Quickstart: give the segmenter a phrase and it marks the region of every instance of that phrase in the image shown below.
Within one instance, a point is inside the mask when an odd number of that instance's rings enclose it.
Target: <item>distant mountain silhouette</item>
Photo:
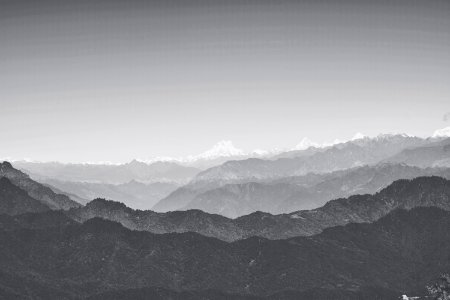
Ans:
[[[152,209],[156,211],[164,212],[186,208],[200,208],[208,210],[207,205],[200,203],[205,200],[194,200],[199,194],[230,184],[239,184],[275,180],[286,177],[293,177],[302,176],[313,173],[322,174],[367,165],[374,165],[399,153],[403,150],[434,143],[441,140],[435,138],[425,139],[403,135],[391,135],[387,134],[371,138],[366,137],[324,148],[309,148],[305,150],[292,151],[285,155],[279,154],[273,160],[253,158],[243,160],[229,161],[221,165],[210,168],[200,173],[190,182],[159,201]],[[224,210],[229,217],[236,216],[236,208],[219,203],[211,212],[217,212],[218,208]],[[297,209],[312,208],[313,201],[304,201],[304,207],[297,201]],[[310,196],[307,191],[300,191],[304,198]],[[243,210],[241,215],[249,212],[250,206]],[[210,201],[211,206],[215,205],[209,199],[208,194],[205,201]],[[267,210],[271,212],[289,212],[285,211]],[[271,199],[276,203],[279,199]],[[237,197],[233,195],[232,202]],[[217,193],[211,195],[216,197]]]
[[[358,167],[345,170],[322,174],[311,174],[273,179],[222,185],[217,188],[215,184],[199,186],[191,185],[184,186],[163,199],[152,209],[158,211],[198,209],[206,212],[219,214],[233,218],[257,211],[269,212],[273,214],[286,213],[298,210],[317,208],[329,200],[359,194],[375,193],[398,179],[410,179],[421,176],[435,175],[450,179],[450,169],[432,168],[423,169],[405,165],[384,163],[379,165]]]
[[[134,180],[145,182],[171,182],[186,183],[196,175],[200,170],[196,168],[185,166],[172,162],[162,162],[146,163],[134,160],[128,163],[119,165],[97,164],[66,164],[55,162],[34,162],[18,161],[13,164],[19,168],[25,171],[36,179],[56,179],[62,181],[73,181],[97,183],[121,184]]]
[[[137,209],[149,209],[161,199],[165,197],[175,190],[179,186],[175,183],[167,182],[143,183],[133,180],[129,182],[120,184],[95,183],[83,182],[77,182],[63,181],[55,179],[47,179],[40,182],[49,185],[52,189],[66,193],[72,198],[75,195],[82,199],[82,200],[77,201],[84,204],[96,198],[104,198],[113,199],[124,203],[128,206]]]
[[[44,180],[38,181],[38,182],[49,188],[54,192],[57,194],[60,194],[65,195],[71,199],[72,200],[83,205],[90,201],[92,199],[87,199],[80,197],[80,196],[70,192],[66,191],[64,191],[52,185],[51,185]]]
[[[4,177],[9,179],[14,185],[27,192],[30,197],[35,199],[39,201],[51,209],[61,209],[66,210],[72,208],[81,206],[80,204],[72,200],[68,196],[61,194],[57,194],[48,187],[37,182],[33,180],[26,174],[16,169],[8,162],[0,163],[0,177]]]
[[[309,237],[299,237],[283,240],[272,240],[256,237],[230,243],[192,233],[154,235],[147,232],[131,231],[117,223],[96,218],[88,220],[83,224],[70,224],[36,229],[0,226],[0,294],[23,298],[35,298],[56,299],[103,295],[104,300],[109,294],[119,299],[124,290],[132,289],[128,295],[138,294],[138,300],[146,290],[164,297],[165,293],[179,298],[179,293],[204,295],[210,299],[225,293],[236,295],[252,295],[260,297],[281,294],[287,299],[325,299],[353,299],[344,295],[366,294],[364,299],[392,299],[393,295],[424,293],[425,285],[441,272],[450,268],[448,257],[450,250],[450,212],[434,208],[416,208],[409,211],[395,210],[372,224],[351,224],[327,229],[321,234]],[[388,203],[393,203],[386,196],[411,187],[400,182],[388,189],[381,198]],[[406,193],[410,204],[424,182],[420,181],[416,187]],[[439,182],[432,183],[428,188],[439,189]]]
[[[397,208],[409,209],[422,206],[434,206],[450,211],[450,181],[439,177],[420,177],[412,180],[398,180],[374,195],[355,195],[330,201],[322,207],[316,209],[299,211],[288,214],[273,215],[268,213],[257,212],[234,219],[230,219],[216,214],[209,214],[199,210],[177,211],[165,213],[158,213],[151,211],[135,211],[118,202],[97,199],[80,208],[70,210],[67,214],[77,221],[82,222],[95,217],[99,217],[118,222],[131,229],[149,231],[155,233],[184,232],[195,232],[227,241],[231,241],[252,236],[259,236],[271,239],[278,239],[316,234],[329,227],[351,223],[373,222]]]
[[[405,149],[424,145],[432,141],[415,137],[411,137],[403,135],[381,135],[375,138],[365,138],[336,145],[323,151],[316,152],[311,155],[289,158],[281,158],[274,160],[250,159],[238,161],[230,161],[216,167],[211,168],[200,173],[196,176],[193,182],[206,182],[215,181],[233,183],[240,180],[246,179],[261,179],[303,175],[311,172],[318,173],[324,173],[370,164],[375,164],[387,158],[396,154]]]
[[[450,167],[450,138],[427,145],[410,149],[406,149],[396,155],[392,157],[385,160],[389,162],[399,163],[403,163],[414,166],[425,167]]]

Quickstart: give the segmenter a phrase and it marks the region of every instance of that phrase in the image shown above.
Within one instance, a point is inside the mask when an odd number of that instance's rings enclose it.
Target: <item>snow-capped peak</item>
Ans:
[[[432,136],[433,138],[440,137],[450,137],[450,127],[444,127],[446,128],[439,129],[434,132]]]
[[[294,149],[297,150],[305,150],[311,147],[319,147],[319,144],[312,141],[309,138],[305,137],[300,141],[301,142],[297,144]]]
[[[206,159],[212,159],[220,157],[225,157],[238,156],[245,155],[244,151],[235,147],[234,146],[232,142],[228,140],[222,140],[214,145],[212,148],[192,158],[199,159],[199,158]]]
[[[252,154],[258,156],[262,156],[267,155],[271,153],[271,151],[260,149],[256,149],[254,150],[249,154]]]
[[[346,140],[335,139],[334,141],[330,142],[324,142],[320,147],[322,148],[331,147],[335,145],[341,144],[346,142]]]
[[[367,137],[367,136],[359,132],[358,132],[352,137],[351,141],[353,141],[363,139]]]

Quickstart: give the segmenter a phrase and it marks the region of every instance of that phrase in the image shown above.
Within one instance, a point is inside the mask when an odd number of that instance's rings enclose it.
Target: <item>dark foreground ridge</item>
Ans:
[[[175,233],[159,235],[141,231],[131,231],[117,223],[97,218],[90,219],[83,224],[74,223],[64,217],[63,212],[49,212],[47,217],[0,217],[0,296],[10,299],[72,299],[89,296],[100,299],[132,299],[133,295],[142,300],[145,294],[157,293],[154,299],[167,299],[166,294],[176,299],[214,299],[254,299],[246,296],[265,297],[272,299],[346,299],[388,299],[406,292],[417,295],[425,293],[424,288],[436,275],[450,269],[448,257],[450,250],[450,212],[435,208],[416,208],[409,211],[396,210],[372,224],[352,224],[327,229],[321,234],[309,237],[299,237],[283,240],[272,240],[256,237],[230,243],[193,233]]]

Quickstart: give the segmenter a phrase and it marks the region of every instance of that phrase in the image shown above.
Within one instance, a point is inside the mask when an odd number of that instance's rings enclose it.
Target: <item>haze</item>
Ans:
[[[0,157],[27,158],[46,161],[109,161],[120,162],[156,156],[184,156],[201,152],[220,140],[232,140],[236,146],[245,150],[292,147],[305,136],[320,142],[351,138],[357,131],[371,136],[381,132],[402,132],[421,136],[430,135],[435,129],[450,126],[446,115],[450,110],[450,2],[437,0],[359,1],[323,1],[180,1],[80,1],[16,1],[0,1],[0,142]]]

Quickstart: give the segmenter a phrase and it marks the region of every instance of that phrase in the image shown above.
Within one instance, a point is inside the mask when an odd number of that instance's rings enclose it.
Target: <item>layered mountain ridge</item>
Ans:
[[[162,213],[145,210],[134,210],[119,202],[97,198],[84,206],[77,204],[69,208],[57,199],[70,199],[66,196],[56,194],[48,187],[34,181],[8,163],[2,163],[0,168],[0,254],[0,298],[19,299],[145,299],[151,296],[155,299],[371,299],[393,299],[404,293],[423,296],[426,284],[449,267],[450,189],[449,168],[422,168],[401,164],[385,163],[322,174],[309,174],[220,186],[210,191],[225,189],[256,195],[255,199],[264,204],[263,196],[269,193],[268,199],[282,195],[273,186],[279,186],[289,200],[290,186],[310,195],[345,195],[368,191],[372,193],[339,197],[318,208],[276,215],[259,211],[233,219],[195,209]],[[209,197],[217,205],[219,200]]]
[[[313,153],[312,155],[289,158],[281,158],[273,160],[251,159],[239,161],[230,161],[220,166],[214,167],[202,172],[196,176],[193,182],[202,181],[222,180],[229,181],[253,178],[261,179],[303,175],[310,173],[323,173],[350,168],[363,165],[377,163],[384,159],[394,155],[407,148],[417,147],[429,143],[430,141],[416,137],[412,137],[403,135],[384,135],[376,138],[364,138],[335,145],[323,151]]]
[[[55,193],[52,189],[37,182],[33,180],[26,174],[16,169],[8,162],[0,163],[0,178],[6,178],[13,184],[23,190],[32,198],[37,200],[46,206],[51,209],[61,209],[65,210],[81,206],[80,204],[76,202],[71,199],[66,195],[60,194]]]
[[[15,166],[27,172],[34,178],[38,180],[43,179],[56,179],[64,181],[117,184],[125,183],[134,180],[145,182],[172,182],[185,183],[194,177],[200,170],[196,168],[181,165],[171,162],[156,162],[149,164],[140,161],[134,160],[128,163],[119,165],[103,164],[66,164],[55,162],[36,162],[18,161],[14,162]]]
[[[233,218],[257,211],[262,211],[276,214],[319,207],[330,199],[349,196],[358,193],[374,193],[397,179],[433,175],[448,177],[445,173],[437,169],[447,167],[446,160],[449,154],[445,150],[450,141],[444,137],[435,137],[426,139],[404,135],[380,135],[374,138],[358,136],[349,141],[321,147],[312,146],[305,149],[286,152],[286,157],[278,156],[227,161],[221,165],[210,168],[197,175],[200,170],[168,161],[147,163],[136,161],[122,165],[102,165],[16,162],[17,166],[31,171],[32,178],[46,185],[58,194],[63,193],[73,200],[84,204],[97,197],[118,200],[135,209],[151,209],[161,212],[180,210],[197,209]],[[230,143],[223,142],[206,154],[208,158],[218,156],[226,160],[236,158],[242,151],[236,148]],[[403,154],[430,148],[442,147],[429,155],[430,159],[414,163]],[[419,166],[422,170],[433,166],[433,171],[401,170],[408,167],[399,166],[397,170],[384,170],[376,171],[377,165],[384,162],[397,165]],[[357,167],[364,182],[357,180]],[[331,177],[342,177],[342,182],[339,187],[338,180]],[[354,176],[352,180],[344,182],[346,176]],[[435,152],[439,154],[435,161],[431,159]],[[375,179],[367,178],[372,172]],[[364,166],[375,169],[365,171]],[[340,171],[350,173],[345,176]],[[254,156],[261,157],[261,153]]]
[[[372,224],[352,224],[330,228],[318,235],[307,237],[297,237],[284,240],[270,240],[254,237],[230,243],[192,233],[154,235],[147,232],[131,231],[114,222],[93,218],[82,224],[68,224],[55,227],[21,229],[20,225],[7,227],[0,225],[0,253],[4,259],[0,260],[2,284],[1,293],[17,297],[50,298],[74,298],[92,296],[110,291],[110,296],[121,295],[120,290],[135,289],[139,296],[139,289],[157,287],[177,291],[209,291],[210,298],[223,293],[272,299],[324,299],[324,294],[335,299],[350,299],[365,294],[366,299],[388,299],[406,292],[416,294],[425,293],[425,285],[439,273],[450,268],[448,257],[450,249],[450,212],[434,208],[415,208],[409,211],[395,210]],[[280,291],[292,291],[279,296]]]
[[[149,209],[161,199],[165,197],[175,190],[179,185],[172,182],[163,182],[145,183],[134,180],[126,183],[118,184],[99,183],[79,182],[63,181],[55,179],[46,179],[40,181],[55,190],[63,191],[69,195],[69,197],[74,197],[71,195],[77,195],[80,203],[85,204],[96,198],[102,198],[113,199],[125,203],[132,208],[144,210]]]
[[[248,214],[257,211],[262,211],[277,214],[290,212],[305,209],[311,209],[319,207],[331,199],[346,197],[356,194],[372,194],[378,191],[399,179],[410,179],[422,176],[438,176],[450,179],[450,168],[421,168],[400,164],[383,163],[372,166],[364,166],[323,174],[309,174],[301,176],[283,177],[283,178],[228,184],[221,186],[212,185],[208,187],[204,186],[198,189],[194,186],[188,185],[180,188],[164,199],[153,208],[157,211],[198,209],[211,213],[219,214],[233,218]]]
[[[450,210],[450,181],[440,177],[420,177],[410,180],[398,180],[374,195],[356,195],[330,201],[320,208],[295,212],[287,214],[274,215],[267,213],[257,212],[234,219],[230,219],[216,214],[209,214],[199,210],[177,211],[165,213],[159,213],[152,211],[139,211],[133,210],[118,202],[97,199],[80,208],[69,210],[68,215],[79,222],[83,222],[92,218],[99,217],[118,222],[131,229],[149,231],[155,233],[186,232],[195,232],[227,241],[232,241],[253,236],[259,236],[271,239],[282,239],[297,236],[304,236],[316,234],[329,227],[351,223],[373,222],[392,211],[399,208],[409,209],[422,206],[431,206]]]
[[[11,183],[9,179],[5,177],[0,177],[0,213],[10,215],[14,215],[21,214],[29,212],[41,212],[49,210],[49,207],[37,200],[29,196],[28,193]]]

